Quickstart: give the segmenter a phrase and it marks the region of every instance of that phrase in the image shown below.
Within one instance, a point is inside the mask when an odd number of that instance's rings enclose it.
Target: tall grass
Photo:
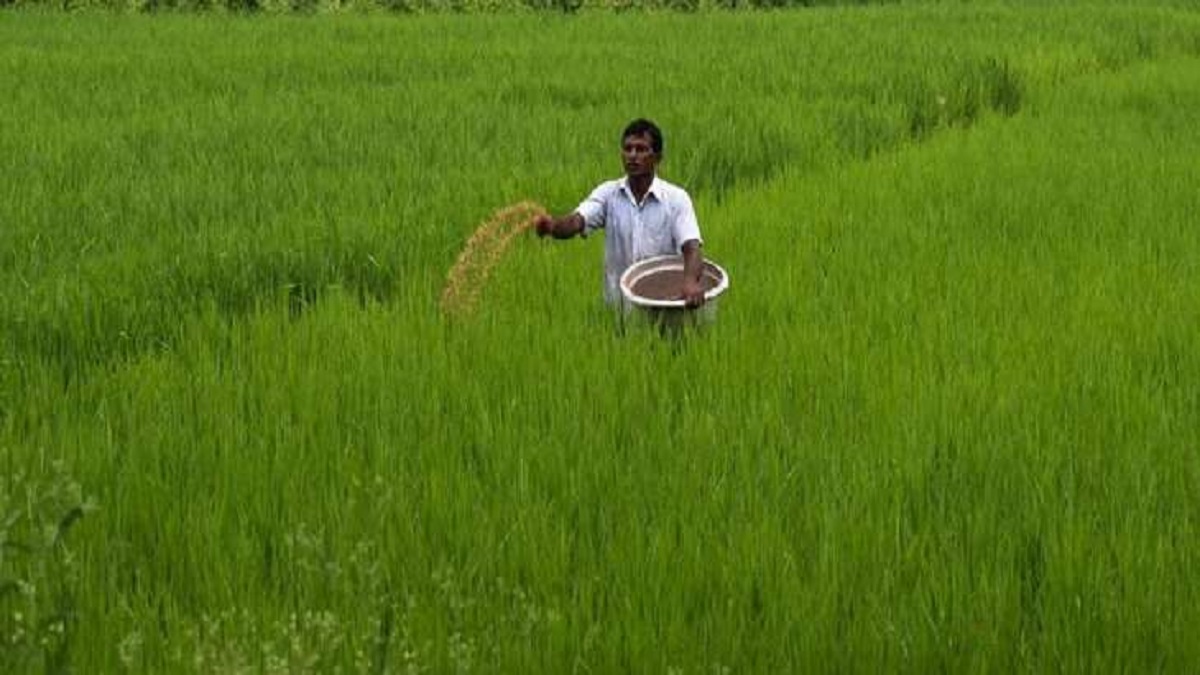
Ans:
[[[929,670],[1185,670],[1195,662],[1198,401],[1196,192],[1199,22],[1186,10],[996,6],[825,10],[765,16],[627,16],[284,20],[15,15],[0,25],[0,71],[14,93],[0,100],[0,320],[5,338],[0,441],[9,483],[59,462],[72,478],[38,522],[54,525],[77,506],[84,515],[44,558],[70,557],[59,597],[73,609],[69,642],[23,645],[21,665],[71,664],[81,672],[482,670],[507,672]],[[443,277],[472,230],[497,208],[527,197],[566,211],[597,181],[618,173],[615,134],[634,115],[656,117],[668,132],[664,174],[693,190],[710,253],[734,278],[715,325],[700,338],[670,343],[636,330],[621,333],[600,303],[599,242],[519,242],[497,268],[470,321],[445,321],[437,307]]]

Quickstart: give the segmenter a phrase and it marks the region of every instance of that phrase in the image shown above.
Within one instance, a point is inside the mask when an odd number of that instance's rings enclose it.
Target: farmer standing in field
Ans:
[[[627,126],[622,135],[622,156],[626,177],[601,183],[571,214],[555,218],[544,214],[533,220],[539,237],[551,236],[557,239],[568,239],[578,235],[585,237],[598,228],[605,228],[605,277],[604,296],[607,303],[616,307],[621,302],[620,277],[630,265],[653,256],[682,253],[684,260],[684,279],[681,296],[688,308],[695,308],[704,304],[705,296],[701,281],[703,266],[701,235],[691,199],[685,190],[656,176],[656,169],[662,157],[663,141],[661,130],[650,120],[636,119]]]

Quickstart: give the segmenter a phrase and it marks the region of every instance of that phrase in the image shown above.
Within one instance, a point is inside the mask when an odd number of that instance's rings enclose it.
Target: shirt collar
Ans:
[[[661,188],[662,182],[656,174],[651,183],[643,200],[643,202],[647,201],[652,196],[658,201],[662,202],[661,195]],[[621,178],[620,187],[629,198],[636,203],[634,199],[632,191],[629,186],[629,181],[628,176]]]

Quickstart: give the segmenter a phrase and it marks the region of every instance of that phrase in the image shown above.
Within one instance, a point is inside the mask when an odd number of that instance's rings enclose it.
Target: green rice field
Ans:
[[[766,12],[625,12],[292,16],[0,10],[0,673],[426,673],[1197,672],[1200,653],[1200,12],[1184,2],[908,3]],[[565,214],[599,182],[620,176],[619,131],[640,115],[659,122],[667,140],[660,174],[692,192],[709,256],[732,278],[713,325],[672,339],[639,324],[623,327],[601,302],[602,236],[556,243],[523,235],[497,263],[474,311],[447,317],[438,298],[464,242],[498,209],[528,199]]]

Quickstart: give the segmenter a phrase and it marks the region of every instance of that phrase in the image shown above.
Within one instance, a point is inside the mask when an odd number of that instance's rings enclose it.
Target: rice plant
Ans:
[[[927,3],[766,13],[269,17],[210,15],[139,16],[5,11],[0,28],[0,328],[1,638],[6,669],[93,672],[439,672],[1186,671],[1196,662],[1199,387],[1197,195],[1200,17],[1186,6],[996,2],[973,5]],[[602,301],[599,238],[550,244],[521,231],[529,209],[500,218],[497,210],[528,199],[555,214],[571,210],[595,183],[620,174],[617,134],[635,116],[653,117],[667,132],[663,176],[692,190],[709,254],[734,280],[709,331],[677,341],[620,325]],[[480,223],[503,222],[476,271],[471,311],[448,317],[441,304],[448,276]]]

